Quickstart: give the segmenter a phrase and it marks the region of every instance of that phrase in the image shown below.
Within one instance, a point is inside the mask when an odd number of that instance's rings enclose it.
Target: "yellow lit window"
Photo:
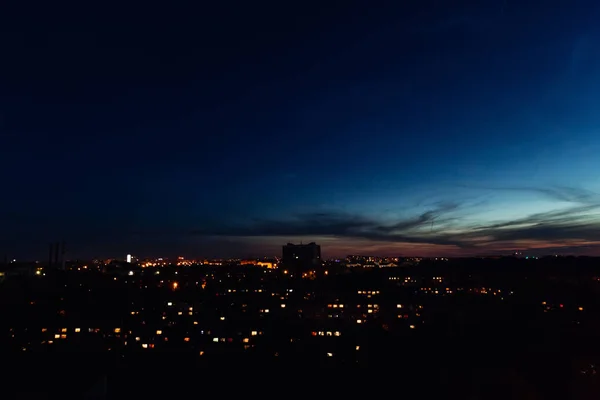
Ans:
[[[251,336],[256,336],[257,335],[257,331],[252,331],[251,334]]]
[[[213,342],[219,342],[219,338],[215,337],[214,339],[213,337]]]
[[[156,333],[158,335],[162,335],[162,330],[157,330]]]
[[[74,332],[75,330],[75,333],[79,333],[80,332],[80,328],[75,328]]]
[[[67,332],[67,328],[63,328],[62,327],[61,332],[66,333]]]
[[[285,304],[281,304],[281,308],[285,308],[287,306]]]
[[[333,355],[333,353],[327,353],[328,358],[329,357],[332,357]]]
[[[114,331],[114,333],[120,333],[121,332],[121,328],[115,328]]]
[[[363,323],[362,322],[362,320],[358,319],[357,322],[359,324]]]
[[[142,348],[147,349],[148,348],[148,344],[142,344]]]
[[[60,338],[60,334],[55,334],[54,337],[55,339],[59,339]]]
[[[357,345],[356,348],[357,352],[360,348],[360,346]]]

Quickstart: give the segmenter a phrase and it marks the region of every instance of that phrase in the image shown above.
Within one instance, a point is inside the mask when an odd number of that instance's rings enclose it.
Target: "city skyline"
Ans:
[[[235,10],[216,4],[186,12],[148,7],[142,19],[136,7],[124,7],[121,13],[97,11],[85,17],[51,7],[35,17],[22,5],[3,26],[4,76],[0,106],[0,164],[2,171],[0,254],[44,260],[49,241],[64,240],[69,244],[67,257],[84,258],[128,254],[240,257],[278,254],[281,244],[314,241],[322,245],[324,258],[356,253],[415,256],[470,256],[511,253],[600,255],[600,133],[600,72],[600,56],[594,44],[600,41],[600,4],[586,0],[568,3],[553,0],[541,6],[535,1],[453,5],[387,2],[376,10],[360,4],[290,7],[275,4],[262,9],[242,3]]]

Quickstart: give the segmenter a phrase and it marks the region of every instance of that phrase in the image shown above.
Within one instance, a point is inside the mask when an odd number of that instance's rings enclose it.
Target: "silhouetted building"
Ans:
[[[320,246],[313,242],[310,243],[297,245],[290,243],[283,246],[282,263],[284,267],[294,271],[303,271],[315,268],[321,265],[321,251]]]

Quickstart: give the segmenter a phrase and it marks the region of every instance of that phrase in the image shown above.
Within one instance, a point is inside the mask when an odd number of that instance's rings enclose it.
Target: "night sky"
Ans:
[[[146,2],[110,8],[103,3],[80,2],[63,9],[53,2],[0,7],[0,251],[12,258],[44,258],[49,241],[66,240],[70,257],[115,256],[203,256],[212,257],[277,255],[285,242],[316,241],[322,245],[324,258],[352,254],[446,256],[508,253],[526,249],[532,254],[600,254],[600,4],[597,0],[359,1],[290,1],[197,1],[193,6],[174,8],[167,2]]]

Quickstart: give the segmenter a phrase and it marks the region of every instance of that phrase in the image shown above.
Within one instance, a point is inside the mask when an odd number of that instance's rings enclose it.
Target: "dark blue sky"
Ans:
[[[600,241],[600,155],[600,4],[591,0],[507,1],[377,1],[331,1],[323,2],[263,2],[227,1],[177,8],[149,2],[112,8],[86,3],[62,9],[53,4],[2,6],[0,82],[0,176],[2,180],[0,250],[14,257],[43,257],[48,241],[66,239],[72,257],[140,255],[237,256],[279,254],[278,246],[288,241],[315,240],[322,244],[324,257],[356,253],[443,255],[500,253],[518,249],[545,252],[597,254]]]

